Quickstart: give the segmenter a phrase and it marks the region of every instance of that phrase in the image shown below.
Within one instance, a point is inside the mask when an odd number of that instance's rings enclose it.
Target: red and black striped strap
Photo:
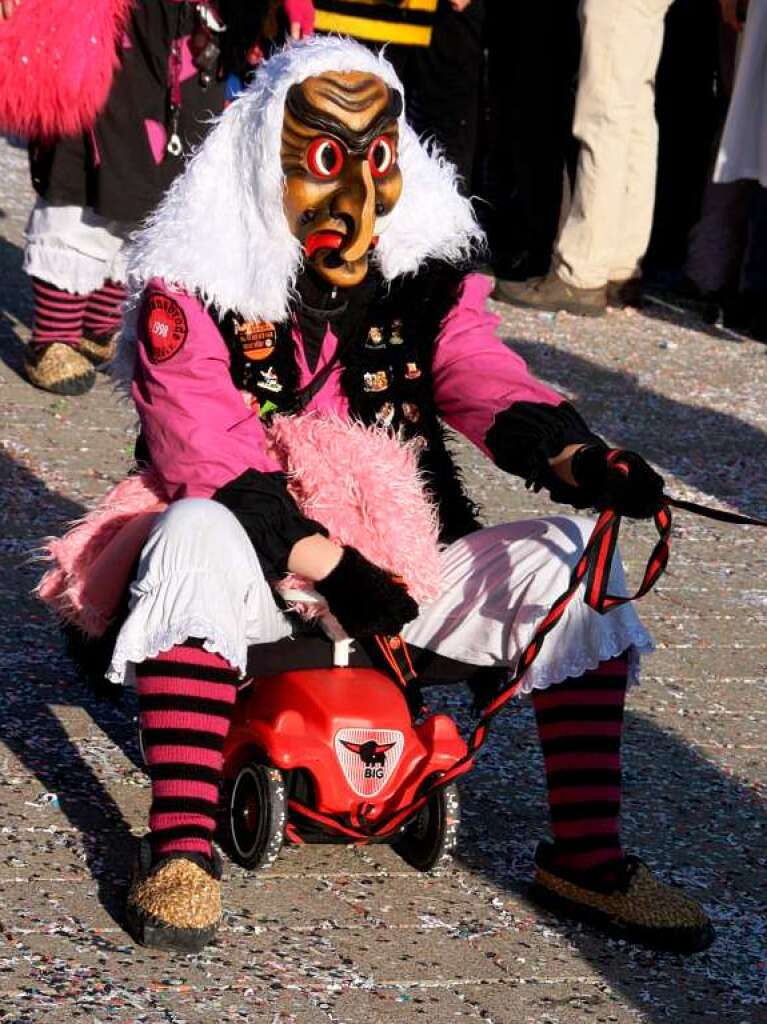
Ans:
[[[466,755],[426,788],[417,799],[386,818],[366,826],[363,809],[355,819],[347,822],[308,808],[294,800],[288,801],[291,812],[326,830],[363,844],[390,837],[424,806],[435,792],[471,770],[478,752],[486,740],[492,720],[520,691],[526,673],[539,654],[548,635],[560,620],[573,597],[585,579],[585,603],[601,615],[619,606],[640,599],[653,588],[664,571],[668,562],[672,519],[669,505],[720,521],[749,525],[767,526],[767,521],[722,511],[664,496],[664,503],[654,516],[658,539],[649,558],[640,587],[630,596],[608,594],[610,570],[619,534],[621,519],[614,511],[606,510],[601,513],[566,589],[554,603],[536,630],[533,638],[521,654],[514,672],[505,689],[484,708],[468,742]],[[628,473],[630,467],[621,461],[621,450],[615,449],[610,452],[610,461],[618,469]]]
[[[731,524],[767,527],[767,520],[719,509],[715,509],[701,504],[685,500],[672,498],[664,494],[664,502],[669,506],[714,520]]]
[[[572,574],[567,588],[554,603],[519,658],[516,668],[504,691],[485,707],[467,745],[467,753],[446,772],[432,782],[416,800],[380,821],[366,825],[363,810],[354,821],[347,821],[309,808],[295,800],[288,801],[291,812],[318,827],[361,843],[384,839],[391,836],[426,804],[434,792],[465,774],[473,767],[474,759],[487,738],[491,721],[519,692],[528,669],[539,655],[546,638],[559,621],[586,577],[586,602],[601,615],[620,605],[638,599],[653,587],[662,573],[668,560],[671,514],[665,506],[654,516],[659,539],[653,551],[639,589],[631,597],[608,594],[607,589],[611,564],[619,533],[620,518],[610,509],[601,513],[582,555]],[[387,642],[381,641],[382,650],[393,660]],[[389,661],[400,682],[405,681]]]

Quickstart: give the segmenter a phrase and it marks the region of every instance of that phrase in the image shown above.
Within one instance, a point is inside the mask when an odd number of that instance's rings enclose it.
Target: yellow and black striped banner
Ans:
[[[400,3],[390,2],[386,0],[314,0],[317,31],[346,35],[367,41],[427,47],[430,43],[433,23],[439,0],[404,0]]]

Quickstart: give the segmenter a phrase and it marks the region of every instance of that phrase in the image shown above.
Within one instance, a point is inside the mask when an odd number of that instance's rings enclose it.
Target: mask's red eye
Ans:
[[[344,153],[340,144],[333,138],[321,137],[314,140],[309,147],[307,154],[307,161],[310,171],[318,177],[328,179],[335,177],[340,173],[344,163]]]
[[[368,150],[368,161],[373,176],[378,178],[383,177],[389,173],[396,159],[395,145],[390,137],[383,135],[373,140]]]

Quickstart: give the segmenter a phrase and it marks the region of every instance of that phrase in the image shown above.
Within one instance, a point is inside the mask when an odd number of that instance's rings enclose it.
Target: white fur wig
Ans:
[[[302,262],[301,244],[291,233],[283,208],[284,179],[280,155],[285,97],[291,86],[321,73],[362,71],[376,75],[404,95],[403,87],[389,61],[349,39],[314,37],[285,47],[262,65],[249,88],[227,109],[131,244],[129,260],[132,286],[138,288],[155,275],[171,285],[199,295],[204,302],[223,311],[232,310],[246,318],[279,321],[287,316],[289,298]],[[469,256],[483,240],[469,201],[458,192],[454,167],[419,140],[402,115],[400,122],[399,162],[403,178],[402,196],[390,215],[376,222],[380,239],[374,257],[385,280],[414,272],[431,256],[453,262]]]

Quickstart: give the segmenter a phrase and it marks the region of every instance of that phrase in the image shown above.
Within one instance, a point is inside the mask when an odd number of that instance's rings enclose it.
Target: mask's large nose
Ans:
[[[349,243],[341,249],[340,254],[344,261],[351,263],[361,259],[368,251],[371,245],[375,223],[375,188],[370,166],[366,158],[359,162],[360,170],[353,183],[339,193],[335,200],[333,212],[354,225]]]

